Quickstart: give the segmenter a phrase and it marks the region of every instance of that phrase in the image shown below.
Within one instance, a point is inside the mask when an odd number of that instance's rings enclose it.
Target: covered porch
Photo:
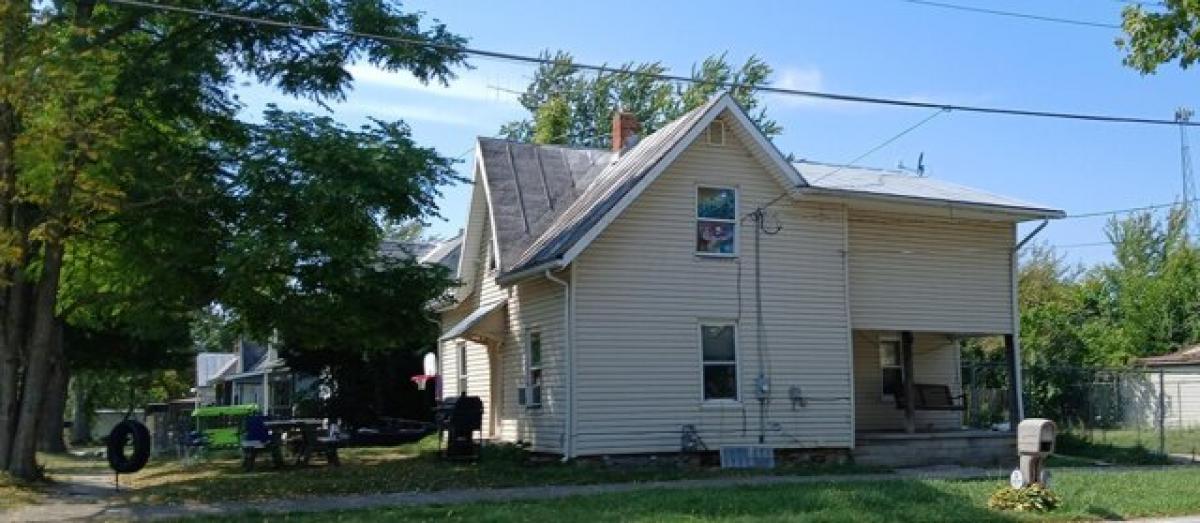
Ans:
[[[952,463],[976,465],[993,465],[1009,462],[1015,455],[1015,438],[1011,430],[1020,420],[1019,371],[1016,367],[1014,340],[1011,335],[1001,334],[993,337],[1004,346],[1005,365],[992,367],[986,377],[977,375],[973,366],[964,371],[961,349],[962,342],[968,338],[989,336],[940,332],[853,330],[855,422],[855,458],[860,463],[884,466],[909,466]]]

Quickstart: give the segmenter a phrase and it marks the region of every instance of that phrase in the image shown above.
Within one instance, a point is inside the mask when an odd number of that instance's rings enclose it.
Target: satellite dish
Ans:
[[[437,357],[435,353],[431,352],[425,355],[423,359],[423,373],[426,375],[438,375],[438,370]]]

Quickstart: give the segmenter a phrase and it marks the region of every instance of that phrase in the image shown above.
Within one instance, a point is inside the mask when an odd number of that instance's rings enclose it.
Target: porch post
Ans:
[[[913,332],[904,330],[901,334],[901,347],[902,355],[904,396],[905,400],[905,429],[907,433],[915,433],[915,404],[917,400],[915,391],[913,355]]]
[[[1021,391],[1022,385],[1021,381],[1020,364],[1017,355],[1015,340],[1013,335],[1004,335],[1005,353],[1010,381],[1009,393],[1010,429],[1014,431],[1022,419],[1021,404]]]

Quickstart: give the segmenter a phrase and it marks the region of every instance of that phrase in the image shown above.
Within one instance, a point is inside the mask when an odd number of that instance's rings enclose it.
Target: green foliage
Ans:
[[[1039,484],[1035,484],[1027,487],[1016,489],[1009,487],[1002,488],[991,495],[988,501],[988,508],[994,510],[1028,512],[1047,512],[1055,509],[1061,504],[1061,500],[1055,493]]]
[[[1080,434],[1065,432],[1058,435],[1056,441],[1056,452],[1063,455],[1097,459],[1113,464],[1126,465],[1167,465],[1170,461],[1168,457],[1146,448],[1141,441],[1127,441],[1115,433],[1108,437],[1104,437],[1109,441],[1099,441],[1100,437],[1090,437],[1085,433]],[[1148,438],[1153,436],[1147,434]]]
[[[767,116],[755,89],[747,87],[730,89],[724,86],[730,84],[758,85],[764,83],[772,72],[772,68],[759,58],[752,56],[739,66],[730,65],[724,54],[709,57],[693,68],[690,76],[697,82],[681,83],[658,79],[648,75],[668,74],[668,69],[659,62],[621,65],[616,72],[594,72],[581,70],[573,65],[570,53],[559,51],[555,53],[544,52],[542,56],[553,61],[540,67],[519,101],[532,117],[503,125],[499,135],[512,140],[601,148],[610,147],[612,116],[618,108],[635,114],[645,134],[649,134],[681,115],[699,106],[720,92],[727,91],[747,110],[755,124],[768,136],[778,135],[783,129]]]
[[[66,326],[67,361],[80,369],[163,381],[190,348],[189,331],[199,312],[211,307],[227,316],[220,325],[197,323],[205,346],[222,345],[228,332],[276,333],[309,347],[336,349],[336,335],[374,344],[400,332],[398,326],[421,316],[425,300],[440,293],[448,280],[444,272],[381,259],[375,254],[386,224],[434,217],[438,188],[454,181],[449,160],[415,145],[404,122],[377,122],[359,131],[346,130],[325,117],[270,109],[261,125],[239,121],[238,81],[247,77],[287,95],[323,102],[342,99],[352,80],[347,66],[363,62],[428,81],[448,82],[465,56],[456,50],[466,40],[392,2],[327,0],[265,1],[197,0],[188,7],[402,38],[436,45],[406,45],[93,2],[0,2],[0,283],[0,317],[5,335],[0,346],[0,413],[21,412],[19,421],[4,416],[0,431],[0,465],[26,477],[36,476],[32,441],[43,390],[58,356],[54,333]],[[419,327],[400,334],[405,343],[428,333]],[[22,393],[11,392],[20,376]]]
[[[556,96],[551,98],[538,108],[534,116],[533,136],[532,141],[537,144],[562,144],[566,143],[571,124],[571,109],[564,99]]]
[[[1167,353],[1200,340],[1200,247],[1188,237],[1184,212],[1177,209],[1159,221],[1146,212],[1110,221],[1106,232],[1113,245],[1114,260],[1087,270],[1066,265],[1055,251],[1034,246],[1023,257],[1019,277],[1022,351],[1025,359],[1026,391],[1031,413],[1067,422],[1099,414],[1086,411],[1088,399],[1079,386],[1093,382],[1103,369],[1128,366],[1138,358]],[[1000,353],[993,351],[984,356],[996,358]]]
[[[1192,0],[1165,0],[1155,3],[1152,9],[1140,3],[1134,3],[1125,7],[1122,12],[1124,36],[1116,40],[1116,46],[1126,52],[1124,64],[1146,74],[1154,73],[1161,64],[1177,61],[1180,67],[1186,69],[1195,64],[1200,55],[1200,41],[1195,37],[1200,28],[1200,5]]]

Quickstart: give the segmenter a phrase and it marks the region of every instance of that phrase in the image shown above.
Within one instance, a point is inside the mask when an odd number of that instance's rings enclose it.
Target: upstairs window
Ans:
[[[696,202],[696,254],[708,256],[736,256],[737,210],[737,199],[736,188],[698,187]]]
[[[703,400],[708,401],[718,400],[738,401],[738,388],[736,346],[736,329],[733,323],[707,323],[700,326],[702,362]]]

